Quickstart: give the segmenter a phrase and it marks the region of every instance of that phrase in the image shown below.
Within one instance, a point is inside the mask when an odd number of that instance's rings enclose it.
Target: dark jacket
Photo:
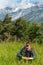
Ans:
[[[35,60],[36,56],[36,55],[33,48],[32,48],[28,51],[27,52],[26,47],[23,47],[19,53],[18,52],[17,57],[22,58],[22,56],[29,57],[33,57]]]

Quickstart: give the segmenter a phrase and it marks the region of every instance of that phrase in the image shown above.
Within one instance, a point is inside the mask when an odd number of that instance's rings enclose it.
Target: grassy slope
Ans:
[[[33,62],[27,62],[29,61],[25,62],[23,60],[19,61],[16,56],[17,54],[23,46],[23,43],[15,43],[17,42],[10,43],[6,42],[8,43],[2,42],[6,44],[0,44],[0,65],[43,65],[43,44],[41,45],[36,44],[32,44],[33,48],[34,48],[37,55],[37,59],[32,61]]]

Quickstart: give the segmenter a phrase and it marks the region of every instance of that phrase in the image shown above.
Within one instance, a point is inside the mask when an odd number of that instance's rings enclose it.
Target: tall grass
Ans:
[[[23,60],[18,60],[17,55],[17,54],[20,50],[25,44],[24,43],[14,42],[2,42],[4,43],[0,44],[0,65],[43,65],[43,44],[40,45],[36,43],[33,43],[32,46],[34,49],[37,55],[37,58],[34,60],[30,61],[26,61],[26,62]]]

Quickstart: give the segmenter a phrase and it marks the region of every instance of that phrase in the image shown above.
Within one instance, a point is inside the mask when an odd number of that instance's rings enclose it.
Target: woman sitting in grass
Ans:
[[[26,44],[17,55],[18,58],[19,56],[19,59],[30,60],[32,60],[36,58],[36,55],[33,48],[31,46],[29,42],[26,43]]]

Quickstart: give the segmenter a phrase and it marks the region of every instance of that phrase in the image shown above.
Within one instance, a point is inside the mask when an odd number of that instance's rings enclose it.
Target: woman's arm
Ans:
[[[33,60],[35,58],[31,57],[22,57],[23,60]]]
[[[17,57],[22,58],[23,53],[25,49],[25,47],[23,47],[17,55]]]
[[[35,52],[33,48],[32,50],[32,55],[33,59],[37,59],[35,58],[37,57]]]

